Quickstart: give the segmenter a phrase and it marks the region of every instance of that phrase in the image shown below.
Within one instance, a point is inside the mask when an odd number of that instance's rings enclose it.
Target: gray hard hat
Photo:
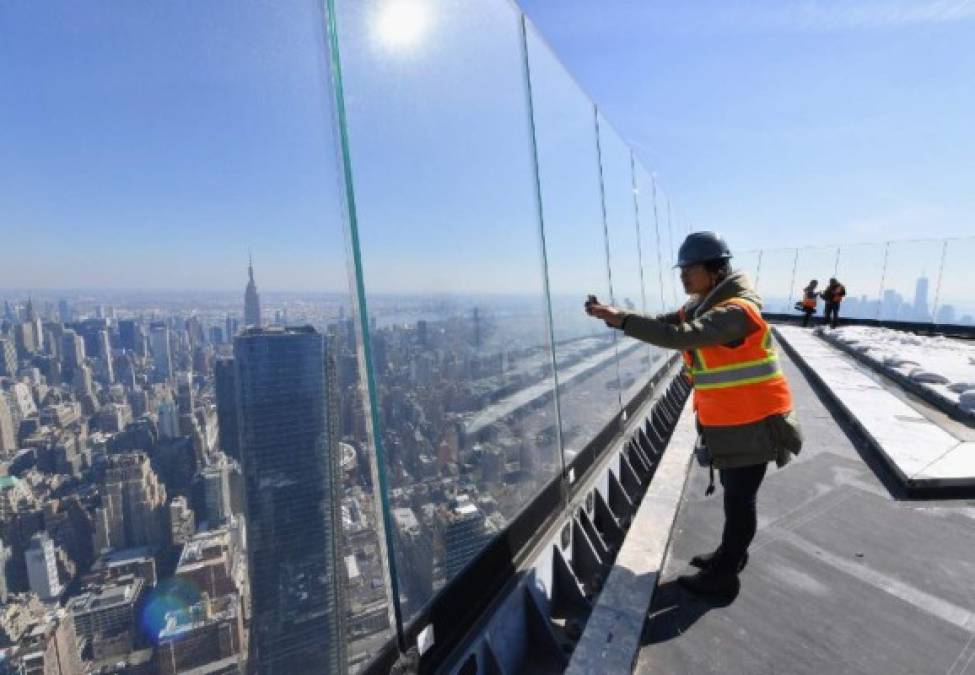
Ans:
[[[726,260],[733,257],[726,242],[722,236],[715,232],[704,231],[689,234],[679,248],[678,255],[677,268],[715,260]]]

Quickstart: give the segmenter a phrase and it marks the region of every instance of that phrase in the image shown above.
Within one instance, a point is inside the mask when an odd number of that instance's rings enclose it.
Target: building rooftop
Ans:
[[[800,456],[786,468],[770,471],[759,493],[759,528],[738,596],[727,603],[711,603],[687,593],[674,583],[677,575],[687,573],[689,557],[715,548],[723,520],[720,494],[705,498],[706,471],[691,467],[659,583],[649,612],[635,673],[935,673],[966,673],[973,662],[972,635],[975,630],[975,596],[971,595],[972,553],[975,549],[975,500],[911,500],[892,471],[870,449],[857,442],[858,435],[830,403],[822,398],[791,361],[783,358],[807,441]]]
[[[130,575],[126,575],[110,583],[92,586],[83,593],[71,599],[68,604],[68,608],[75,614],[81,614],[113,608],[134,602],[141,590],[144,582],[141,578]]]

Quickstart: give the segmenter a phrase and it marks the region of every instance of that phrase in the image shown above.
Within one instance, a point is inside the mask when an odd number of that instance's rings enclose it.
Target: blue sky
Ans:
[[[975,235],[975,133],[971,117],[975,104],[975,2],[962,0],[775,0],[671,2],[632,0],[595,3],[581,0],[523,0],[522,5],[573,73],[674,196],[683,223],[725,231],[739,247],[873,241],[896,237]]]
[[[137,3],[49,1],[0,3],[0,208],[3,254],[0,288],[114,287],[119,288],[232,289],[242,286],[247,251],[253,249],[260,287],[278,290],[342,290],[347,278],[320,3],[239,1]],[[737,248],[975,234],[975,137],[969,120],[975,105],[975,1],[695,2],[523,0],[523,8],[614,127],[673,198],[675,225],[724,230]],[[538,286],[539,247],[516,25],[502,1],[473,6],[459,0],[339,0],[340,47],[345,66],[349,127],[368,286],[371,290],[515,290]],[[599,275],[599,266],[578,270],[594,238],[592,186],[585,186],[586,207],[564,209],[562,220],[547,223],[561,239],[553,279],[584,278],[589,288]],[[548,122],[576,135],[570,143],[548,137],[578,164],[575,178],[593,176],[583,118],[573,127],[554,108]],[[426,20],[414,36],[382,27],[386,4],[426,2]],[[565,204],[584,199],[566,182]],[[641,223],[650,210],[641,184]],[[609,196],[626,192],[614,183]]]

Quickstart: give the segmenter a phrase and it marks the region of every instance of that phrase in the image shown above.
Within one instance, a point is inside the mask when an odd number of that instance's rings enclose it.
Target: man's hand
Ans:
[[[610,305],[605,305],[591,299],[585,303],[585,311],[589,315],[602,320],[609,326],[615,328],[619,328],[627,314],[626,312]]]

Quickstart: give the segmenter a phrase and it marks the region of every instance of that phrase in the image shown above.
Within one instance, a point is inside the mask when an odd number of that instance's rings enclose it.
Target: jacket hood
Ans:
[[[692,316],[699,316],[721,302],[734,298],[741,298],[753,302],[760,310],[762,306],[762,299],[754,289],[746,273],[742,271],[735,271],[720,283],[704,298],[693,298],[687,303],[685,311]]]

